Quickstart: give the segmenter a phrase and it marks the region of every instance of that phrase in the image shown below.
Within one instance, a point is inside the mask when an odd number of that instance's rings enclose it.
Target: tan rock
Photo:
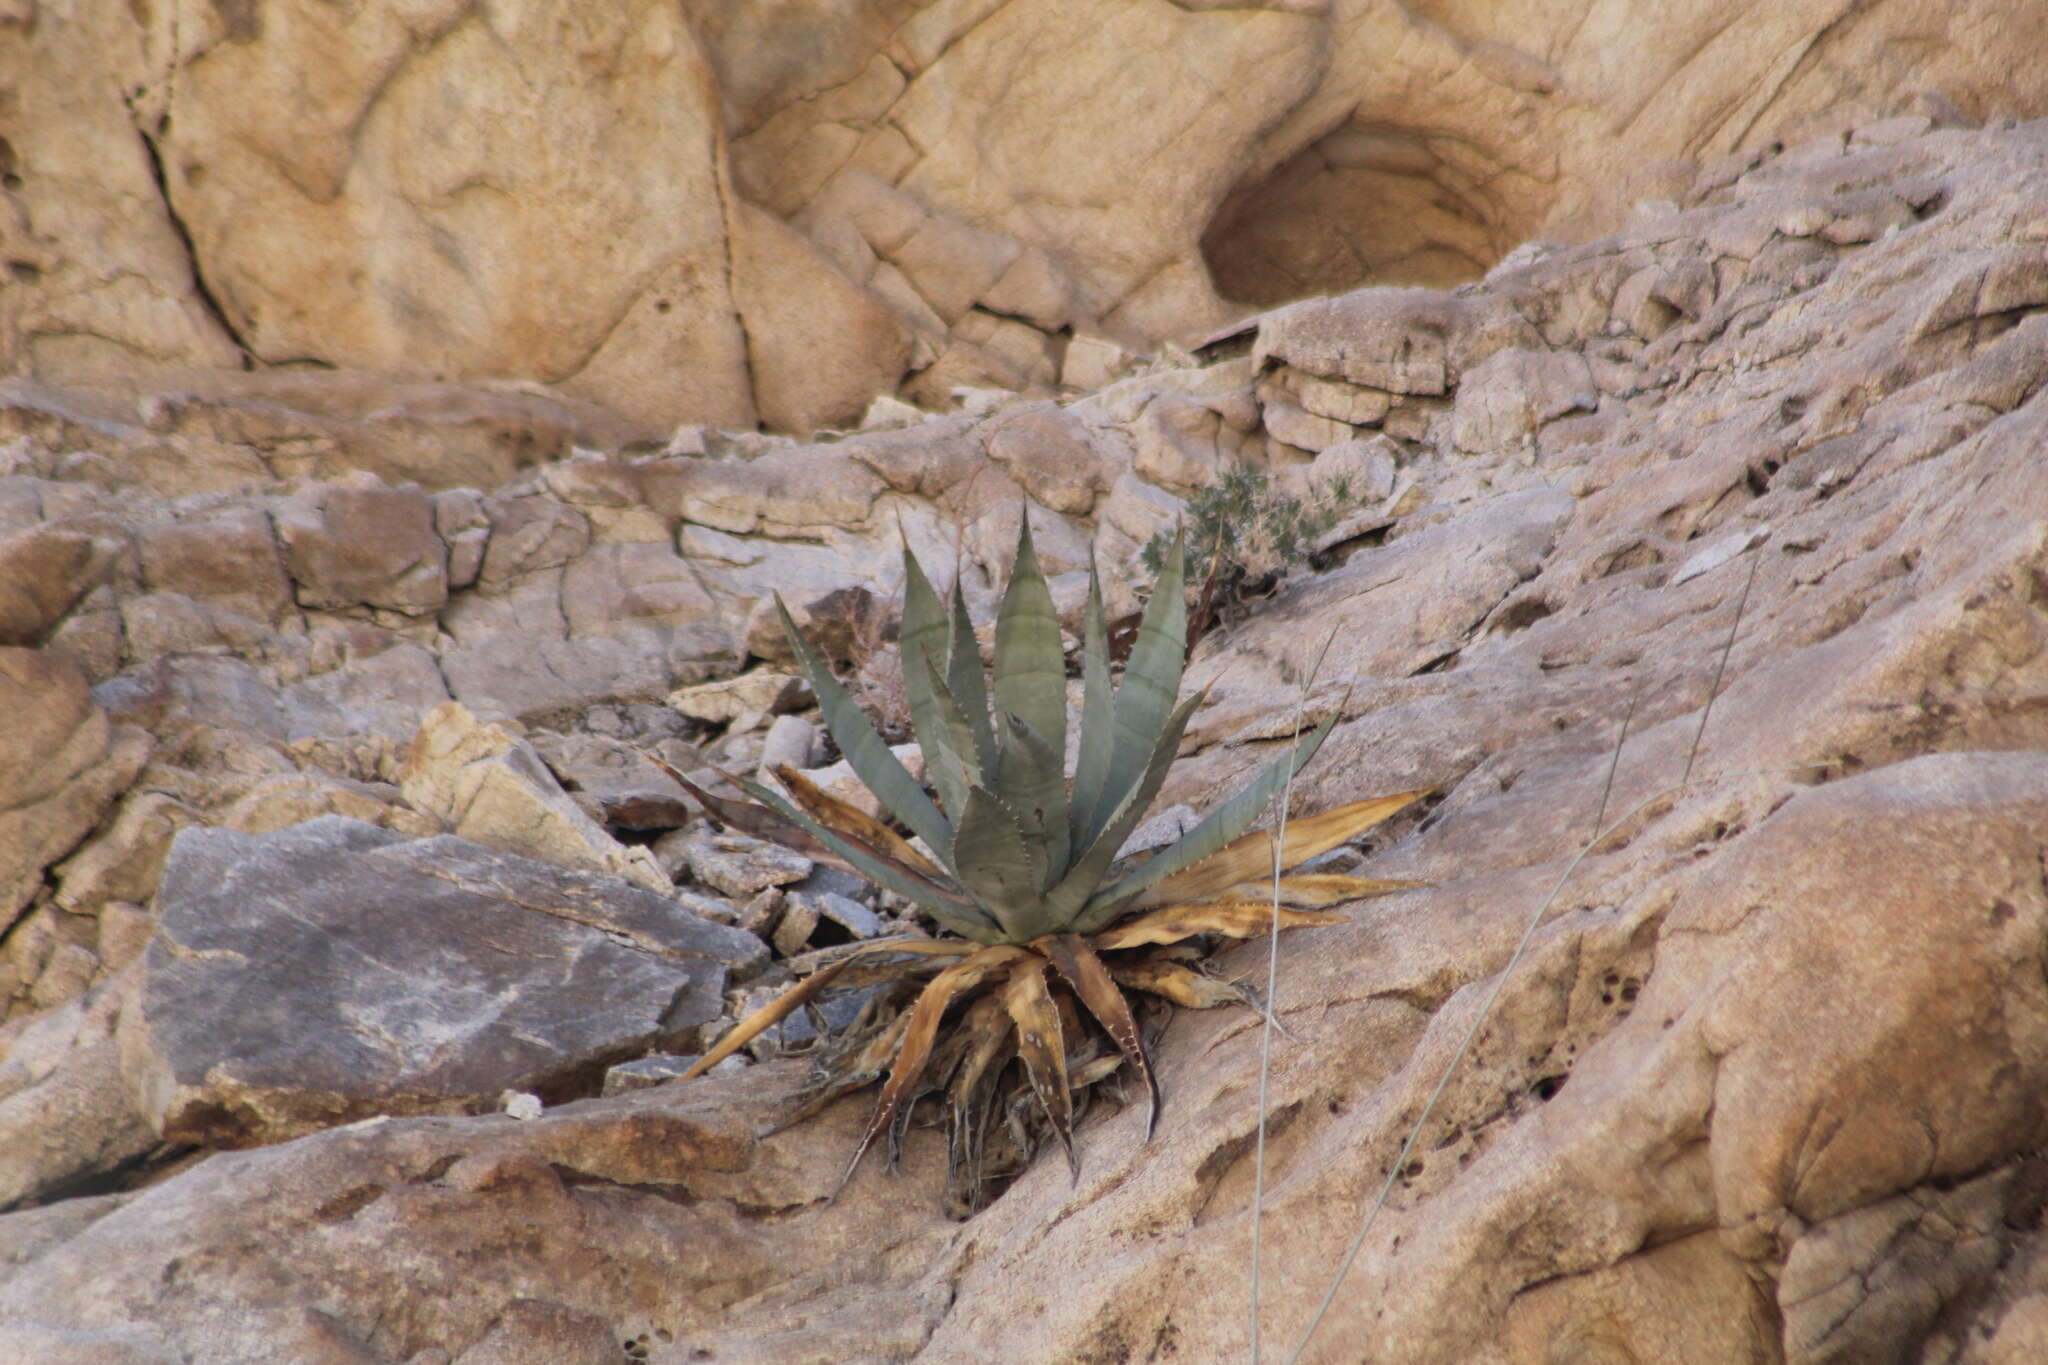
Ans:
[[[758,531],[771,535],[816,538],[826,527],[864,527],[883,482],[865,468],[827,448],[798,447],[769,453],[745,463],[698,461],[680,485],[677,509],[680,518],[737,535]]]
[[[177,831],[201,820],[199,814],[162,792],[139,790],[124,799],[106,828],[55,869],[58,880],[56,904],[71,913],[92,913],[109,901],[142,902],[150,897],[161,874],[163,859]]]
[[[1257,1125],[1266,1118],[1261,1338],[1293,1348],[1388,1176],[1396,1177],[1305,1359],[1546,1362],[1557,1354],[1662,1360],[2033,1360],[2048,1267],[2037,1224],[2048,1061],[2041,221],[2048,140],[2036,124],[1865,145],[1815,124],[1812,145],[1695,176],[1705,201],[1672,213],[1648,203],[1620,236],[1577,246],[1534,246],[1451,297],[1385,292],[1269,320],[1277,345],[1264,376],[1305,413],[1367,391],[1348,366],[1444,389],[1390,396],[1385,435],[1314,460],[1259,437],[1290,488],[1337,469],[1396,479],[1375,519],[1269,598],[1232,604],[1187,681],[1211,684],[1160,805],[1203,810],[1277,753],[1297,720],[1344,713],[1288,796],[1294,813],[1409,788],[1433,799],[1337,857],[1363,873],[1428,884],[1398,898],[1340,906],[1343,923],[1280,939],[1270,1094],[1258,1104],[1259,1031],[1237,1010],[1180,1014],[1153,1044],[1164,1109],[1103,1099],[1078,1124],[1079,1179],[1044,1154],[988,1210],[948,1225],[932,1206],[945,1161],[930,1126],[905,1132],[904,1180],[867,1168],[829,1199],[868,1109],[861,1096],[770,1137],[753,1136],[802,1082],[777,1064],[511,1121],[497,1092],[445,1100],[490,1117],[307,1130],[418,1100],[305,1101],[305,1078],[238,1088],[217,1038],[289,1036],[345,1060],[361,1033],[287,1011],[289,1029],[247,1013],[249,997],[195,988],[164,1025],[189,1037],[177,1135],[307,1132],[271,1153],[211,1155],[143,1193],[0,1221],[0,1350],[78,1349],[318,1357],[364,1349],[395,1360],[498,1347],[513,1299],[554,1306],[513,1320],[567,1354],[604,1325],[649,1356],[707,1351],[721,1359],[1208,1359],[1244,1356]],[[601,737],[693,761],[667,708],[653,704],[704,661],[690,632],[648,625],[616,578],[657,586],[660,555],[599,537],[538,554],[489,592],[456,592],[434,627],[266,633],[248,657],[168,656],[100,684],[101,706],[165,733],[150,788],[211,816],[271,782],[339,780],[378,800],[378,729],[448,686],[522,697],[555,759]],[[675,544],[718,606],[728,657],[776,580],[890,598],[894,528],[943,565],[959,539],[1024,491],[978,442],[1035,400],[967,394],[975,413],[801,447],[690,432],[660,458],[577,461],[517,497],[588,518],[633,509],[634,487],[667,519],[696,481],[773,462],[793,517],[837,465],[875,481],[859,524],[681,526]],[[1061,410],[1116,473],[1090,527],[1104,561],[1125,564],[1180,499],[1127,465],[1148,438],[1137,428],[1163,392],[1191,400],[1221,425],[1252,426],[1253,357],[1125,380]],[[158,508],[146,486],[82,445],[86,413],[0,444],[0,524],[20,530],[58,509],[126,530],[276,498],[209,482],[205,499]],[[135,902],[83,915],[38,898],[0,946],[1,1048],[67,1011],[133,949]],[[1535,446],[1462,451],[1458,408],[1525,367],[1579,361],[1604,398]],[[392,939],[376,916],[446,884],[451,844],[353,828],[417,873],[370,897],[336,870],[321,932]],[[714,905],[787,946],[864,931],[811,891]],[[891,47],[918,68],[1023,24],[1021,12],[923,11]],[[1499,81],[1532,96],[1571,55],[1531,60],[1475,37],[1441,83]],[[272,968],[306,890],[281,877],[250,963]],[[229,959],[198,936],[223,916],[192,913],[165,957],[197,974]],[[377,1029],[403,1041],[421,1013],[411,976],[377,998]],[[114,614],[145,594],[138,569],[74,616]],[[642,1019],[660,1019],[676,975],[633,976]],[[706,1000],[689,1042],[771,983]],[[807,78],[764,57],[734,61],[774,91]],[[1223,956],[1224,978],[1258,985],[1265,946]],[[757,732],[702,756],[737,769],[761,756]],[[432,499],[436,532],[474,523],[467,501]],[[986,620],[988,576],[963,559],[972,611]],[[448,1044],[449,1063],[476,1075],[491,1049]],[[1825,227],[1797,240],[1784,214],[1814,207]],[[247,868],[236,839],[220,838],[219,877]],[[563,582],[577,573],[579,635],[569,636]],[[74,715],[27,726],[62,747]],[[659,919],[708,904],[644,897]],[[1645,199],[1687,202],[1658,169]]]
[[[491,489],[526,468],[565,455],[580,445],[600,450],[656,443],[655,430],[600,407],[540,391],[537,385],[473,385],[426,380],[411,374],[353,370],[181,371],[103,378],[82,392],[115,403],[153,435],[218,444],[223,450],[252,449],[277,477],[334,478],[356,470],[375,474],[392,485],[413,481],[433,490],[470,485]]]
[[[813,865],[810,859],[779,846],[742,835],[688,830],[668,836],[676,841],[675,851],[696,881],[742,903],[772,886],[785,886],[810,876]]]
[[[593,546],[567,566],[562,579],[562,610],[572,638],[612,634],[640,627],[671,633],[717,619],[717,605],[696,571],[675,552],[664,536],[660,542],[637,542]]]
[[[745,331],[753,395],[763,423],[804,436],[824,427],[851,425],[876,395],[892,391],[907,367],[910,333],[892,310],[836,270],[797,232],[768,212],[741,203],[732,247],[735,299]]]
[[[1033,535],[1034,549],[1043,571],[1052,577],[1089,568],[1091,540],[1082,526],[1033,502],[999,504],[967,528],[964,539],[972,555],[995,582],[1006,584],[1008,572],[1016,552],[1021,518],[1028,513]]]
[[[1066,387],[1087,390],[1100,389],[1122,377],[1133,368],[1136,358],[1116,343],[1106,338],[1083,334],[1070,339],[1062,360],[1060,382]]]
[[[258,622],[273,622],[292,605],[293,590],[270,518],[261,509],[243,505],[210,515],[174,521],[144,528],[136,540],[145,589],[210,600]],[[388,513],[372,510],[368,516],[379,521]]]
[[[1144,482],[1187,494],[1216,480],[1241,443],[1237,433],[1211,407],[1176,393],[1161,392],[1153,396],[1133,425],[1134,471]]]
[[[300,604],[324,609],[374,605],[418,616],[436,611],[447,601],[447,549],[435,533],[432,503],[420,489],[328,486],[316,501],[300,497],[280,508],[277,527]]]
[[[158,1139],[122,1074],[116,1030],[138,982],[132,972],[118,982],[38,1015],[12,1040],[0,1062],[0,1208],[54,1194],[65,1185],[106,1172],[154,1147]]]
[[[1393,493],[1401,451],[1395,443],[1383,435],[1329,447],[1319,453],[1310,470],[1310,485],[1326,498],[1333,498],[1340,483],[1355,504],[1371,504],[1381,502]]]
[[[97,534],[91,529],[57,522],[35,526],[0,539],[0,645],[30,646],[43,643],[112,569],[114,558],[127,546],[120,540]]]
[[[698,265],[724,256],[728,232],[713,148],[717,98],[686,24],[659,8],[623,3],[573,16],[561,9],[466,22],[466,6],[336,20],[315,9],[287,9],[243,33],[220,33],[183,62],[162,151],[167,187],[202,259],[223,256],[208,278],[237,331],[257,354],[273,360],[310,353],[354,366],[422,365],[462,378],[514,372],[551,380],[633,416],[750,420],[741,336],[723,272]],[[289,100],[308,87],[323,91],[318,118],[251,123],[241,116],[253,99]],[[272,205],[261,232],[249,232],[238,207],[255,199]],[[350,280],[374,257],[379,287],[365,291]],[[465,92],[452,108],[440,98],[450,88]],[[588,252],[566,249],[575,240],[604,245]]]
[[[757,780],[766,781],[771,779],[776,768],[784,766],[800,769],[811,767],[813,750],[817,742],[817,727],[810,721],[798,716],[786,715],[775,718],[765,736],[757,771]]]
[[[337,815],[419,838],[445,832],[441,819],[397,803],[398,792],[387,786],[333,779],[317,772],[260,779],[222,813],[218,824],[241,833],[262,834],[328,815]]]
[[[1487,295],[1463,297],[1424,290],[1373,289],[1332,300],[1312,300],[1282,309],[1259,320],[1254,359],[1275,358],[1310,376],[1332,378],[1397,394],[1440,395],[1451,391],[1466,371],[1502,348],[1535,340],[1527,322],[1504,299]]]
[[[664,894],[674,890],[668,878],[646,849],[625,847],[603,830],[564,793],[529,745],[500,726],[482,723],[458,702],[446,702],[428,714],[412,744],[399,783],[407,802],[463,839],[574,869],[607,873]]]
[[[797,710],[809,703],[809,687],[801,676],[761,668],[734,678],[682,688],[669,695],[669,704],[688,717],[714,724],[750,722],[740,728],[751,728],[770,716]]]
[[[1576,410],[1597,407],[1597,395],[1584,357],[1574,354],[1508,348],[1494,353],[1472,368],[1460,383],[1453,408],[1452,440],[1465,451],[1506,450],[1531,443],[1539,426]]]
[[[71,851],[141,768],[153,746],[148,736],[132,727],[111,727],[104,712],[91,701],[84,675],[66,655],[51,651],[0,647],[0,711],[11,718],[6,746],[0,749],[0,919],[11,922],[37,891],[44,868]]]
[[[1265,426],[1275,439],[1299,450],[1313,453],[1357,439],[1358,430],[1344,422],[1313,414],[1285,399],[1272,399],[1263,404],[1262,413]]]
[[[478,564],[475,581],[485,591],[500,590],[521,576],[561,566],[584,552],[591,542],[590,520],[578,511],[547,499],[514,496],[486,499],[484,509],[489,519],[489,533]]]
[[[163,65],[170,15],[140,23],[133,14],[16,6],[0,31],[0,61],[14,74],[15,100],[0,183],[8,198],[0,213],[0,245],[9,261],[8,286],[0,303],[0,367],[10,373],[72,378],[168,365],[237,366],[241,350],[201,299],[190,256],[157,185],[153,143],[138,134],[138,115],[121,100],[121,92],[150,86]],[[150,99],[140,125],[153,131],[158,100]]]
[[[996,416],[979,428],[989,459],[998,464],[1034,499],[1053,511],[1080,516],[1088,515],[1116,473],[1095,449],[1083,424],[1053,405],[1034,406]]]

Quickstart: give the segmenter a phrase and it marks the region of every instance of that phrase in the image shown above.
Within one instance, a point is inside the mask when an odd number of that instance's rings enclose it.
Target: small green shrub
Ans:
[[[1348,475],[1333,475],[1307,502],[1276,487],[1270,472],[1260,465],[1235,464],[1218,481],[1197,491],[1187,504],[1186,538],[1192,579],[1200,584],[1189,634],[1197,638],[1213,626],[1226,605],[1268,592],[1290,571],[1300,566],[1319,567],[1316,540],[1362,503]],[[1164,530],[1151,538],[1140,553],[1147,570],[1158,576],[1173,545],[1173,536]]]

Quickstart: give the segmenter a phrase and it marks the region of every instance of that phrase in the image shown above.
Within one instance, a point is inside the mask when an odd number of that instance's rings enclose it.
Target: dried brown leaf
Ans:
[[[1273,832],[1258,829],[1235,840],[1197,864],[1160,881],[1137,898],[1132,905],[1140,909],[1223,896],[1242,883],[1271,877],[1273,866]],[[1286,837],[1281,856],[1282,869],[1294,867],[1356,837],[1429,793],[1427,788],[1348,804],[1314,816],[1290,819],[1286,823]]]
[[[823,790],[790,765],[777,765],[773,771],[797,804],[821,824],[858,844],[889,856],[929,878],[944,878],[946,874],[906,840],[880,820]]]
[[[1270,901],[1234,900],[1162,907],[1125,921],[1095,935],[1093,941],[1099,951],[1113,951],[1155,944],[1169,944],[1207,932],[1246,940],[1267,933],[1277,916],[1281,929],[1328,926],[1346,922],[1339,915],[1274,907]]]
[[[1095,1018],[1099,1021],[1146,1084],[1148,1092],[1147,1138],[1155,1128],[1160,1099],[1158,1084],[1150,1066],[1141,1031],[1128,1003],[1105,965],[1087,941],[1077,935],[1050,935],[1035,941],[1033,947],[1048,958]]]
[[[1001,997],[1015,1028],[1018,1053],[1025,1068],[1028,1083],[1066,1153],[1071,1175],[1078,1178],[1079,1165],[1072,1138],[1072,1104],[1064,1035],[1060,1015],[1045,981],[1050,962],[1035,954],[1012,967]]]
[[[902,1042],[873,1114],[842,1177],[841,1186],[849,1180],[876,1137],[889,1128],[921,1076],[947,1007],[961,994],[1028,954],[1023,948],[1006,945],[984,947],[938,974],[921,992],[909,1015]]]

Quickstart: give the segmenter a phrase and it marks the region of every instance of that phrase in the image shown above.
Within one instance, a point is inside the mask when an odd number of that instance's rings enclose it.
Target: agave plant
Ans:
[[[790,767],[775,770],[787,794],[733,777],[752,801],[717,796],[676,775],[715,819],[854,872],[920,907],[942,931],[935,937],[901,937],[853,947],[738,1024],[686,1074],[699,1075],[830,988],[887,983],[912,1000],[890,1018],[872,1009],[853,1035],[829,1050],[801,1113],[886,1074],[878,1103],[847,1168],[848,1178],[879,1135],[890,1132],[892,1153],[918,1097],[943,1087],[951,1119],[952,1195],[956,1207],[974,1208],[984,1181],[985,1142],[998,1115],[1028,1161],[1027,1119],[1051,1128],[1074,1168],[1075,1096],[1127,1063],[1147,1088],[1149,1137],[1160,1101],[1142,1030],[1125,988],[1198,1009],[1247,998],[1202,970],[1188,940],[1340,922],[1315,908],[1412,884],[1330,875],[1282,876],[1273,904],[1274,835],[1247,831],[1293,774],[1313,756],[1337,719],[1334,713],[1170,846],[1130,859],[1121,852],[1159,790],[1202,693],[1177,702],[1188,641],[1182,547],[1166,556],[1119,685],[1113,685],[1101,591],[1092,574],[1084,627],[1078,763],[1070,779],[1063,769],[1068,725],[1066,667],[1059,623],[1025,520],[995,629],[993,677],[988,679],[957,580],[946,606],[907,547],[900,649],[909,708],[932,792],[902,765],[783,607],[782,622],[842,755],[908,835],[825,792]],[[1278,864],[1291,869],[1353,837],[1424,795],[1407,791],[1287,823]]]

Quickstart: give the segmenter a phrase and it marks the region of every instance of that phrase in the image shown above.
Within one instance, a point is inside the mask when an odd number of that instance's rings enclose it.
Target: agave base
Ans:
[[[1075,1095],[1126,1064],[1145,1087],[1153,1117],[1159,1097],[1127,988],[1178,1004],[1208,1008],[1240,997],[1190,966],[1180,946],[1207,935],[1242,939],[1274,929],[1336,922],[1313,908],[1405,885],[1342,877],[1276,878],[1411,804],[1422,792],[1381,797],[1286,825],[1284,836],[1248,831],[1334,728],[1342,704],[1166,848],[1126,858],[1125,845],[1159,793],[1202,694],[1179,700],[1188,646],[1184,552],[1175,542],[1134,635],[1121,683],[1114,681],[1100,585],[1092,574],[1082,629],[1082,699],[1075,770],[1066,774],[1067,669],[1059,619],[1031,541],[1027,514],[995,626],[993,670],[987,676],[958,579],[946,605],[906,546],[901,650],[907,700],[930,788],[904,767],[784,608],[781,621],[835,744],[891,818],[883,821],[831,795],[788,766],[774,769],[782,789],[730,778],[748,799],[715,795],[661,764],[717,820],[855,873],[915,906],[947,937],[898,939],[851,952],[740,1024],[689,1073],[700,1074],[791,1012],[851,976],[916,985],[908,1006],[833,1052],[813,1099],[887,1077],[847,1175],[882,1133],[898,1134],[920,1095],[943,1088],[952,1116],[955,1202],[971,1208],[981,1197],[993,1116],[1023,1110],[1014,1146],[1026,1150],[1034,1112],[1074,1161]]]
[[[1271,882],[1255,888],[1241,875],[1272,854],[1272,837],[1262,830],[1218,853],[1202,871],[1210,885],[1229,884],[1211,898],[1156,907],[1092,934],[1048,934],[1026,944],[983,945],[956,938],[901,937],[849,947],[740,1023],[685,1074],[701,1075],[800,1009],[839,991],[872,989],[870,1006],[849,1030],[823,1044],[809,1081],[776,1127],[792,1125],[840,1096],[881,1081],[880,1097],[845,1172],[849,1179],[869,1149],[886,1133],[892,1165],[917,1101],[935,1095],[944,1112],[949,1142],[948,1209],[959,1217],[976,1211],[1033,1156],[1044,1134],[1057,1139],[1076,1175],[1080,1166],[1072,1132],[1095,1087],[1127,1067],[1146,1090],[1148,1137],[1156,1120],[1160,1093],[1150,1065],[1147,1032],[1128,990],[1170,1006],[1204,1009],[1257,1002],[1251,992],[1204,972],[1202,944],[1251,939],[1272,930],[1341,924],[1342,916],[1311,908],[1410,887],[1411,883],[1331,875],[1282,876],[1276,905]],[[1356,803],[1303,822],[1302,839],[1291,830],[1282,856],[1299,862],[1378,822],[1418,793]]]

